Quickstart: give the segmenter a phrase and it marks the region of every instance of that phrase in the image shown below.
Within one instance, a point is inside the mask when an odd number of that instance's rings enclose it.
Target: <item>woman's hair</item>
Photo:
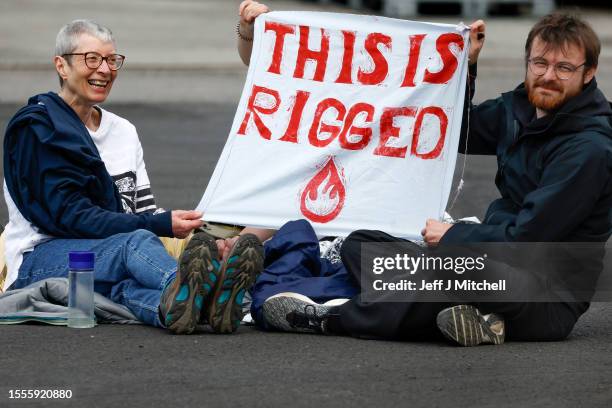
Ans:
[[[83,34],[87,34],[97,38],[104,42],[111,42],[115,45],[115,41],[111,30],[91,20],[81,19],[77,19],[63,26],[60,30],[56,38],[55,51],[55,56],[62,56],[73,52],[78,46],[79,37]],[[63,79],[59,76],[60,86],[63,86]],[[69,56],[66,61],[70,62]]]

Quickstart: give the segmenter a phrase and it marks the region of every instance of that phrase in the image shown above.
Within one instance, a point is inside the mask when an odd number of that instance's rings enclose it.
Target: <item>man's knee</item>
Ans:
[[[571,333],[572,332],[575,325],[575,322],[566,322],[553,333],[550,339],[550,341],[556,341],[565,340]]]
[[[566,320],[561,322],[557,322],[558,324],[543,333],[540,340],[545,341],[558,341],[565,340],[572,332],[576,322],[576,320]]]
[[[355,248],[359,249],[361,244],[365,242],[378,242],[376,235],[381,233],[379,231],[367,230],[358,230],[350,233],[346,238],[343,243],[342,247],[342,251],[349,248]]]
[[[358,230],[349,234],[345,240],[343,241],[340,253],[343,261],[347,257],[359,256],[361,251],[361,244],[364,242],[372,242],[372,231],[368,230]]]
[[[509,338],[516,341],[561,341],[566,339],[571,333],[575,323],[568,323],[570,322],[554,327],[543,325],[539,328],[528,330],[514,329],[510,326],[508,329]]]
[[[361,244],[364,243],[396,242],[405,240],[394,237],[384,232],[375,230],[357,230],[348,235],[346,239],[345,239],[341,248],[341,255],[343,262],[345,258],[357,257],[359,259],[361,255]]]
[[[560,307],[545,316],[538,316],[539,319],[527,322],[515,321],[508,322],[507,327],[507,334],[510,339],[520,341],[558,341],[565,340],[571,333],[578,319],[571,313]]]

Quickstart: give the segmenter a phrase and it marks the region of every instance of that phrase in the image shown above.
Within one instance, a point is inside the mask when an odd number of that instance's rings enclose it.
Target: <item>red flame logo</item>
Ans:
[[[343,207],[346,195],[345,187],[341,176],[335,163],[333,157],[330,157],[326,164],[320,170],[308,183],[301,194],[300,207],[302,214],[311,221],[321,223],[326,223],[337,217]]]

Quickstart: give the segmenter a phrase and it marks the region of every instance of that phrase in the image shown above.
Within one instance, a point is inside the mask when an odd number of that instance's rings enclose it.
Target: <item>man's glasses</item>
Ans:
[[[72,53],[62,54],[63,57],[67,56],[71,56],[80,55],[84,56],[84,60],[87,67],[91,69],[96,69],[101,66],[102,62],[106,61],[108,66],[110,70],[115,71],[119,70],[122,67],[125,60],[125,56],[118,54],[112,54],[105,57],[96,52],[88,52],[84,53]]]
[[[558,79],[563,80],[568,80],[580,67],[584,66],[586,62],[578,66],[575,66],[569,63],[562,62],[553,65],[553,70]],[[533,74],[537,76],[541,76],[545,75],[548,71],[550,65],[545,59],[538,58],[527,59],[529,68]]]

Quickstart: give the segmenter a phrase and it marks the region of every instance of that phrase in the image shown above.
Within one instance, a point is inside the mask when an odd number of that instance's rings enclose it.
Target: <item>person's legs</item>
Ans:
[[[159,310],[161,290],[146,288],[133,279],[129,278],[121,281],[112,286],[110,293],[101,293],[115,302],[126,306],[136,316],[138,320],[148,325],[159,327],[165,327],[160,320]]]
[[[383,338],[428,337],[432,334],[439,335],[435,328],[435,318],[438,312],[449,304],[423,303],[414,301],[398,302],[363,302],[360,295],[353,296],[349,301],[342,304],[319,304],[304,296],[293,293],[281,293],[268,299],[263,306],[263,316],[271,316],[270,325],[281,330],[301,332],[310,332],[373,338]],[[377,231],[358,231],[351,234],[344,242],[341,252],[342,261],[348,273],[347,282],[352,289],[359,289],[361,285],[361,242],[378,242],[403,243],[402,251],[408,242]],[[413,244],[415,255],[422,249]]]
[[[16,289],[27,286],[31,283],[51,277],[68,277],[68,253],[72,251],[90,251],[96,254],[94,274],[94,290],[127,307],[144,323],[155,326],[162,326],[157,315],[162,289],[175,277],[177,262],[166,252],[158,238],[151,231],[139,230],[129,233],[117,234],[104,239],[56,239],[40,244],[30,253],[25,256],[16,282],[11,287]]]
[[[163,323],[169,330],[176,334],[190,334],[195,330],[198,323],[202,322],[206,315],[206,310],[211,306],[205,307],[205,303],[210,304],[210,295],[215,287],[215,283],[219,281],[220,267],[218,260],[218,249],[214,238],[205,232],[198,232],[192,236],[178,260],[178,267],[175,279],[162,291],[160,300],[159,313]]]
[[[559,302],[531,302],[474,304],[484,313],[495,313],[504,317],[507,339],[517,341],[555,341],[565,339],[571,332],[580,315],[575,312],[568,304]]]
[[[265,259],[264,270],[258,278],[252,290],[252,298],[251,313],[258,325],[263,328],[268,328],[263,315],[263,305],[265,301],[275,295],[286,292],[297,293],[306,296],[316,302],[322,303],[332,299],[353,297],[357,290],[341,263],[333,264],[328,260],[321,258],[318,239],[309,222],[303,220],[289,222],[282,226],[277,232],[274,237],[265,243]]]
[[[338,307],[332,312],[328,326],[333,333],[346,334],[356,337],[404,338],[437,335],[435,327],[436,316],[441,310],[450,305],[449,303],[419,302],[417,300],[402,302],[365,302],[361,300],[361,296],[357,295],[348,302]],[[422,248],[405,240],[390,235],[380,231],[359,230],[350,234],[343,244],[341,252],[342,260],[346,268],[356,285],[361,286],[361,244],[371,242],[404,243],[413,249],[415,254],[421,252]]]
[[[263,247],[258,237],[250,233],[243,233],[237,239],[220,268],[215,284],[207,305],[208,322],[216,333],[231,333],[237,330],[244,316],[243,303],[245,294],[251,289],[263,267],[264,260]]]
[[[25,256],[17,280],[11,287],[16,289],[46,278],[68,276],[68,253],[72,251],[90,251],[96,253],[94,290],[129,308],[140,320],[149,325],[168,328],[175,333],[191,333],[199,322],[208,321],[216,332],[228,333],[235,331],[242,317],[242,301],[244,293],[249,289],[262,267],[263,259],[261,244],[255,236],[247,234],[237,241],[223,267],[219,264],[216,240],[206,232],[198,232],[182,247],[177,269],[177,262],[166,250],[157,236],[147,230],[138,230],[130,233],[118,234],[101,240],[55,239],[39,245],[29,254]]]
[[[413,299],[403,302],[363,302],[358,295],[334,311],[338,317],[331,317],[332,324],[328,326],[334,331],[360,337],[406,338],[431,334],[436,328],[436,318],[443,309],[458,305],[473,305],[483,314],[498,314],[504,319],[506,338],[512,340],[528,341],[559,340],[568,336],[579,316],[569,304],[558,302],[470,302],[455,298],[448,302],[420,302],[417,294]],[[485,277],[491,281],[506,280],[510,289],[518,298],[527,293],[538,293],[543,290],[539,278],[529,271],[514,268],[504,263],[489,259],[486,270],[472,276],[475,281]],[[361,244],[368,242],[398,242],[403,241],[379,231],[358,231],[351,234],[344,243],[342,250],[343,263],[355,281],[361,282]],[[419,251],[420,247],[415,246],[415,252]]]

